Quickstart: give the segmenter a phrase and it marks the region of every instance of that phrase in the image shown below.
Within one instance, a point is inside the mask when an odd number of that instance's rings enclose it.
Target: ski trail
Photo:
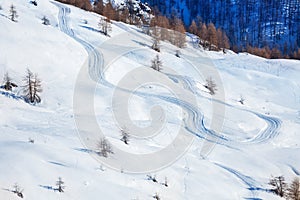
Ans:
[[[101,83],[108,87],[117,89],[132,93],[132,91],[127,90],[114,85],[105,80],[103,73],[103,68],[104,62],[102,54],[91,44],[78,37],[74,32],[68,25],[68,20],[67,15],[71,12],[70,8],[60,3],[54,2],[52,3],[59,8],[59,26],[60,30],[68,35],[82,45],[86,50],[88,54],[88,67],[89,75],[93,81]],[[188,120],[185,120],[186,125],[185,129],[192,134],[198,137],[213,143],[219,144],[223,144],[223,142],[219,142],[220,139],[226,141],[227,139],[211,130],[207,129],[204,124],[204,116],[201,112],[196,106],[176,98],[168,96],[157,95],[140,92],[136,92],[133,94],[146,98],[151,97],[155,97],[167,102],[171,103],[183,108],[189,115]],[[133,34],[146,40],[146,38],[139,35],[136,33],[129,32]],[[210,139],[206,136],[213,136],[215,139]]]
[[[267,190],[263,188],[262,187],[256,180],[249,176],[245,175],[238,171],[228,167],[220,164],[218,163],[212,163],[233,175],[238,179],[244,184],[246,185],[248,190],[251,192],[252,197],[250,198],[244,198],[247,199],[255,199],[259,200],[258,196],[257,191],[262,191],[266,192]]]
[[[292,169],[291,170],[296,174],[294,175],[300,176],[300,172],[294,167],[291,165],[288,166]]]
[[[209,100],[215,101],[229,107],[246,112],[250,113],[265,121],[268,127],[261,131],[254,137],[241,143],[262,143],[274,138],[279,134],[279,130],[282,122],[277,118],[265,115],[249,110],[240,108],[230,104],[213,99],[209,99],[201,94],[196,86],[196,82],[189,77],[185,76],[174,75],[170,74],[166,74],[169,78],[175,82],[177,82],[181,81],[181,83],[183,83],[184,88],[188,90],[194,94],[202,98],[205,98]],[[225,136],[218,136],[222,139],[229,141]],[[203,124],[202,126],[206,127],[205,126],[204,122],[202,122]],[[213,135],[212,132],[211,135]]]
[[[102,56],[100,52],[90,44],[82,39],[76,36],[76,35],[72,29],[68,26],[67,15],[71,13],[71,12],[70,8],[61,4],[56,2],[51,2],[59,8],[59,15],[58,13],[59,21],[59,27],[61,31],[68,35],[79,43],[84,47],[88,54],[88,60],[89,74],[92,80],[96,82],[101,81],[99,80],[103,77],[102,75],[102,71],[101,67],[102,61]]]

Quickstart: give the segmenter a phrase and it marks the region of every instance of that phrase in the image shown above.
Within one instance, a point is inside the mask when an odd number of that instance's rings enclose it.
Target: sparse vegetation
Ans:
[[[158,193],[155,193],[153,196],[153,198],[157,200],[161,200],[161,199]]]
[[[100,29],[100,30],[103,34],[107,36],[112,30],[111,23],[109,19],[110,18],[105,18],[101,17],[99,22],[98,25]]]
[[[179,50],[176,50],[175,56],[179,58],[180,58],[180,54],[181,54]]]
[[[64,182],[61,177],[59,177],[57,182],[56,183],[57,188],[58,186],[57,191],[59,191],[60,193],[64,192],[65,186],[64,187]]]
[[[239,100],[237,101],[240,103],[243,105],[244,105],[244,101],[245,101],[244,97],[241,95]]]
[[[49,20],[45,15],[42,19],[42,24],[45,25],[50,25],[50,21]]]
[[[163,184],[165,187],[168,187],[168,180],[166,176],[165,179],[165,180]]]
[[[124,143],[128,145],[129,144],[129,140],[130,136],[127,130],[125,129],[127,128],[122,128],[121,131],[121,141],[125,142]]]
[[[18,87],[17,84],[13,83],[11,78],[8,73],[5,73],[3,80],[4,84],[5,85],[1,86],[3,88],[8,91],[13,91],[11,90],[15,87]]]
[[[210,77],[206,79],[206,84],[203,86],[208,89],[210,94],[213,95],[215,94],[217,90],[217,86],[213,79],[211,78],[213,77]]]
[[[156,175],[151,176],[153,175],[147,175],[148,179],[149,180],[150,180],[156,183],[158,182],[156,178]]]
[[[18,197],[23,198],[24,197],[23,194],[23,189],[21,189],[19,185],[16,183],[15,183],[13,187],[13,188],[12,192],[16,194]]]
[[[37,4],[36,0],[33,0],[29,2],[35,6],[37,6]]]
[[[285,183],[285,178],[282,176],[278,176],[276,177],[272,177],[269,182],[269,186],[270,185],[272,186],[271,191],[277,195],[281,197],[284,197],[286,192],[287,186],[286,181]]]
[[[37,74],[34,75],[29,69],[27,69],[26,74],[27,74],[24,79],[24,83],[25,83],[23,87],[23,92],[25,101],[32,104],[40,103],[41,101],[41,99],[39,93],[43,92],[42,91],[41,80],[39,79]]]
[[[155,25],[152,29],[151,36],[152,34],[152,41],[153,41],[152,45],[152,49],[158,52],[160,52],[160,28],[156,26]]]
[[[114,153],[111,145],[107,139],[106,138],[102,138],[102,140],[101,138],[97,145],[97,148],[98,152],[97,150],[98,155],[102,156],[106,158],[107,158],[109,154],[113,154]]]
[[[300,181],[298,177],[294,178],[292,182],[287,189],[286,194],[287,199],[290,200],[300,200]]]
[[[34,144],[35,141],[33,140],[35,139],[29,138],[28,137],[28,142]]]
[[[10,6],[9,15],[9,19],[14,22],[18,21],[16,20],[18,16],[17,13],[15,6],[13,4]]]
[[[162,70],[162,61],[160,59],[159,55],[155,55],[157,56],[151,61],[152,63],[151,68],[155,70],[160,71]]]
[[[273,187],[269,190],[275,194],[288,200],[300,200],[300,181],[298,177],[295,177],[290,184],[287,184],[285,180],[284,176],[279,176],[275,177],[271,177],[271,178],[268,184],[272,186]]]

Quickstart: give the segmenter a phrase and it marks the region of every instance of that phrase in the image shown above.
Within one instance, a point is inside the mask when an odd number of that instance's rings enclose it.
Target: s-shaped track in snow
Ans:
[[[156,97],[162,100],[179,106],[185,110],[189,114],[188,121],[184,123],[186,123],[186,130],[198,137],[206,140],[213,143],[224,145],[231,148],[236,148],[233,146],[235,142],[230,140],[224,136],[220,135],[212,130],[210,130],[205,126],[204,121],[204,116],[201,112],[198,107],[187,102],[181,100],[174,97],[158,95],[149,94],[141,92],[135,92],[135,94],[145,98],[150,97]],[[91,44],[77,36],[72,29],[68,26],[68,18],[67,16],[71,11],[69,7],[57,2],[53,2],[59,9],[59,27],[61,31],[68,35],[79,43],[84,47],[88,54],[88,67],[89,75],[93,81],[97,82],[99,81],[105,85],[109,87],[117,87],[105,80],[103,74],[104,61],[101,52]],[[280,127],[281,121],[276,118],[263,115],[252,111],[244,110],[245,111],[250,112],[267,122],[267,128],[255,137],[246,142],[252,143],[256,143],[263,142],[276,136]],[[173,79],[179,79],[183,82],[187,89],[191,91],[192,93],[197,94],[197,92],[195,92],[191,82],[188,78],[174,76]],[[227,106],[233,106],[223,102],[219,102]],[[214,140],[208,139],[208,135]]]

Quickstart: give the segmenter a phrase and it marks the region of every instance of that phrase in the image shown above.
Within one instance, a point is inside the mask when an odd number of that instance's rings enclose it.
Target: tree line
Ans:
[[[89,0],[58,0],[61,2],[74,5],[85,10],[95,12],[106,17],[108,21],[111,20],[121,21],[125,23],[152,27],[148,33],[158,40],[168,41],[173,44],[181,48],[185,46],[185,32],[187,31],[200,37],[199,44],[206,49],[211,50],[230,49],[236,52],[246,52],[266,58],[287,58],[300,59],[300,7],[294,0],[266,1],[259,2],[252,0],[229,2],[225,0],[212,0],[206,1],[202,0],[198,1],[190,0],[186,2],[191,14],[189,20],[184,19],[186,16],[176,8],[176,1],[170,1],[170,8],[166,7],[166,1],[158,1],[152,0],[148,1],[154,7],[150,10],[145,10],[150,14],[148,18],[143,15],[139,14],[139,9],[144,7],[141,3],[138,10],[134,5],[133,0],[126,0],[124,4],[120,6],[114,7],[110,1],[103,3],[103,0],[96,0],[91,4]],[[291,5],[291,7],[283,9],[277,5]],[[279,11],[284,14],[279,16]],[[275,22],[278,19],[280,23]],[[187,21],[190,25],[187,27]]]
[[[181,18],[187,26],[191,25],[193,20],[197,23],[213,23],[216,27],[221,28],[225,31],[229,39],[231,45],[231,49],[238,52],[251,50],[255,54],[270,58],[291,58],[300,59],[300,7],[299,0],[273,0],[265,1],[247,0],[241,1],[219,0],[183,0],[179,1],[173,0],[167,0],[163,1],[155,0],[141,0],[144,2],[149,2],[151,6],[155,7],[163,15],[169,18],[174,15]],[[268,50],[273,51],[273,56]],[[276,51],[281,53],[276,55]]]

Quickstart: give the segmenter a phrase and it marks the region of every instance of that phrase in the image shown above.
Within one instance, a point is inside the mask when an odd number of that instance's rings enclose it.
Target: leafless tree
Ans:
[[[209,23],[208,25],[207,32],[207,39],[209,43],[209,50],[215,50],[217,45],[217,32],[215,27],[213,23]]]
[[[33,140],[35,139],[29,138],[28,137],[28,142],[34,144],[35,141]]]
[[[156,178],[156,175],[151,176],[153,175],[147,175],[149,181],[150,180],[151,180],[156,183],[158,182]]]
[[[179,50],[176,50],[175,56],[179,58],[180,58],[180,54],[181,54]]]
[[[4,84],[2,87],[6,90],[8,91],[12,91],[13,87],[19,87],[14,83],[13,83],[11,78],[8,73],[5,73],[4,78],[3,80]]]
[[[152,30],[151,34],[152,36],[152,41],[153,41],[152,45],[152,49],[158,52],[160,52],[160,30],[161,28],[157,26],[155,26],[151,28]]]
[[[153,70],[161,71],[162,69],[162,61],[160,59],[159,55],[155,55],[157,56],[151,61],[152,63],[151,68],[155,69]]]
[[[281,196],[279,197],[284,197],[286,190],[287,185],[285,181],[285,178],[282,176],[276,176],[278,177],[274,177],[270,179],[269,183],[272,187],[271,191],[275,193],[275,194]]]
[[[42,24],[45,25],[50,25],[50,21],[49,20],[45,15],[42,19]]]
[[[9,19],[12,21],[16,22],[17,17],[18,17],[16,9],[14,5],[13,4],[10,6],[9,15]]]
[[[168,180],[166,176],[165,179],[165,180],[163,184],[165,187],[168,187]]]
[[[206,84],[203,86],[208,89],[210,94],[213,95],[214,95],[217,90],[216,84],[212,78],[213,77],[210,77],[206,79]]]
[[[112,154],[114,153],[111,145],[107,139],[106,138],[102,138],[102,140],[101,138],[97,145],[98,154],[101,156],[105,157],[106,159],[108,156],[108,154]]]
[[[155,193],[153,196],[153,198],[157,200],[161,200],[161,199],[158,193]]]
[[[128,144],[130,136],[127,130],[125,129],[127,128],[122,128],[121,131],[121,141],[122,141],[126,144],[128,145],[129,143]]]
[[[64,193],[65,185],[64,187],[64,182],[61,177],[59,177],[57,182],[56,183],[57,188],[58,186],[57,190],[62,193],[63,191]]]
[[[25,86],[24,84],[23,88],[23,92],[26,103],[27,102],[33,104],[42,102],[41,101],[41,99],[39,95],[42,91],[41,80],[39,79],[37,74],[34,75],[28,68],[27,70],[27,74],[24,79]]]
[[[243,105],[244,105],[244,101],[245,101],[244,97],[241,95],[240,94],[240,99],[237,101],[239,102]]]
[[[109,19],[110,18],[105,18],[101,17],[99,22],[98,25],[102,33],[107,36],[112,30],[111,23]]]
[[[16,183],[15,183],[13,187],[13,188],[12,192],[16,194],[18,197],[23,198],[23,189],[21,189],[19,185]]]
[[[288,200],[300,200],[300,182],[299,178],[294,178],[292,182],[289,186],[286,193],[286,196]]]

